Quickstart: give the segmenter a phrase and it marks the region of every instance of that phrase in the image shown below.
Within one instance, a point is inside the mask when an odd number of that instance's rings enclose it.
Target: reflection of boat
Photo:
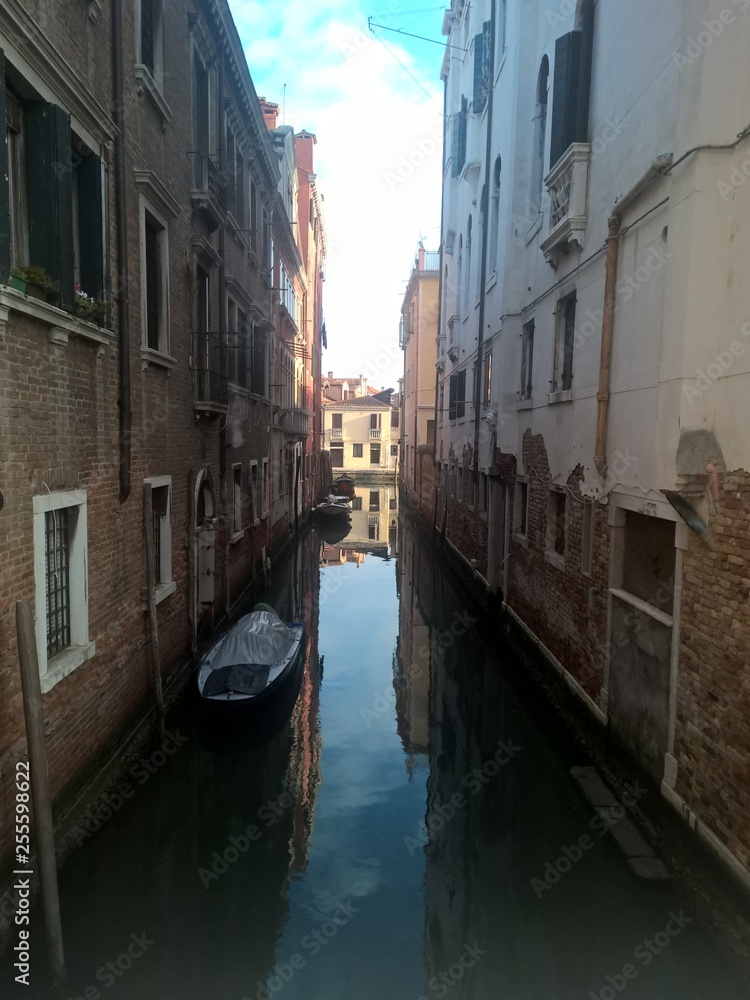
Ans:
[[[338,496],[331,494],[321,503],[314,507],[314,513],[317,517],[321,515],[326,518],[336,517],[337,518],[348,516],[351,510],[349,503],[349,498],[342,496]]]
[[[353,498],[355,494],[355,482],[352,477],[345,475],[340,475],[333,483],[331,490],[332,494],[346,497]]]
[[[198,689],[204,700],[217,705],[248,705],[254,703],[277,687],[291,670],[301,651],[303,627],[300,623],[285,624],[269,605],[260,604],[228,630],[202,659],[198,669]]]
[[[335,545],[348,536],[352,529],[351,523],[348,519],[328,517],[316,520],[315,526],[315,530],[318,536],[328,545]]]

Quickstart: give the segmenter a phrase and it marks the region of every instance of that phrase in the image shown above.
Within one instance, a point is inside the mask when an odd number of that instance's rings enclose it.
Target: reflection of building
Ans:
[[[321,554],[320,565],[330,567],[343,565],[347,563],[352,563],[360,567],[365,561],[367,555],[363,552],[353,550],[349,550],[344,547],[336,546],[325,546]]]
[[[394,677],[398,729],[405,749],[410,755],[429,752],[430,634],[430,629],[424,618],[418,595],[418,580],[414,578],[420,567],[415,564],[415,535],[411,531],[406,537],[406,543],[399,552],[399,626],[397,652]]]
[[[371,485],[358,485],[352,504],[351,529],[345,540],[345,548],[362,548],[368,551],[388,553],[391,530],[397,522],[397,500],[395,486]]]
[[[390,448],[392,407],[388,403],[371,396],[357,396],[337,402],[323,401],[324,446],[329,450],[333,469],[355,473],[365,471],[392,470],[396,464]]]
[[[435,439],[435,371],[438,318],[440,254],[436,252],[426,252],[421,242],[401,308],[401,346],[404,352],[404,371],[401,410],[403,417],[401,432],[400,484],[408,493],[413,493],[427,505],[434,486],[433,461],[433,447]]]

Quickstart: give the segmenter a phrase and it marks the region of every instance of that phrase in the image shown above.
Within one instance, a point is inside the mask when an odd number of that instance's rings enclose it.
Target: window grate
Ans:
[[[150,349],[159,351],[159,318],[159,241],[158,230],[147,216],[145,227],[146,283],[147,342]]]
[[[155,15],[154,4],[155,0],[141,0],[141,52],[142,62],[153,75],[155,62],[154,57],[154,25]]]
[[[70,618],[69,541],[69,523],[68,510],[63,508],[45,513],[45,552],[47,631],[47,657],[51,658],[64,649],[71,645]]]

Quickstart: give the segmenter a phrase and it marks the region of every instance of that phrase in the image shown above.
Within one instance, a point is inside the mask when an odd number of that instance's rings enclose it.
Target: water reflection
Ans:
[[[628,999],[692,1000],[745,998],[735,960],[719,953],[675,886],[637,879],[610,838],[593,834],[591,812],[570,776],[570,766],[587,763],[519,675],[491,621],[479,621],[424,537],[403,520],[396,539],[393,489],[358,487],[363,509],[352,514],[352,534],[333,546],[311,530],[285,564],[275,566],[268,590],[248,596],[247,608],[260,599],[277,607],[283,618],[305,622],[305,648],[298,676],[265,713],[212,745],[201,725],[196,692],[169,722],[182,746],[142,782],[130,776],[135,793],[78,850],[61,872],[61,893],[69,982],[57,991],[41,986],[41,921],[37,913],[33,997],[213,1000],[415,1000],[445,997],[463,1000],[607,1000],[623,979]],[[139,958],[117,964],[136,934],[151,942]],[[673,936],[663,929],[682,909],[690,920]],[[576,857],[575,847],[587,833],[593,842]],[[637,953],[647,939],[659,951]]]

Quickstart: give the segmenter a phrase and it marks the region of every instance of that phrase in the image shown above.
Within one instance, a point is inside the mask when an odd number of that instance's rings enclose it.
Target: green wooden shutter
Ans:
[[[5,78],[5,60],[4,53],[0,48],[0,126],[3,130],[0,134],[0,282],[4,283],[8,281],[11,265],[10,199],[9,186],[9,153],[6,121],[7,109]]]
[[[103,203],[102,160],[92,152],[88,152],[81,160],[78,166],[78,222],[80,241],[80,286],[88,295],[100,300],[105,298],[103,227]]]
[[[28,197],[29,217],[29,264],[43,268],[61,286],[56,301],[63,306],[72,305],[74,276],[72,200],[72,169],[70,127],[69,116],[58,106],[42,102],[32,102],[26,108]]]
[[[473,90],[473,110],[475,114],[479,113],[483,110],[486,100],[484,64],[484,33],[480,33],[475,36],[474,43],[474,67]]]
[[[572,142],[576,141],[576,130],[578,111],[578,99],[581,62],[581,31],[574,31],[557,39],[555,46],[555,60],[553,80],[553,99],[551,135],[550,168],[554,166]]]

